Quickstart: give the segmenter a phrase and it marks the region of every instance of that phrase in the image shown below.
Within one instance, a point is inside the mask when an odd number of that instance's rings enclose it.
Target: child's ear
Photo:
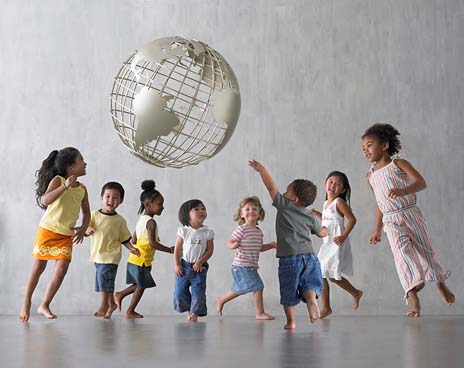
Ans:
[[[382,150],[388,150],[389,146],[389,142],[384,142]]]

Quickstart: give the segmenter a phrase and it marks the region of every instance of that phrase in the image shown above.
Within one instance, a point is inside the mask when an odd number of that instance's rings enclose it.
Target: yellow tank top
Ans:
[[[72,228],[74,227],[79,215],[83,199],[85,195],[85,188],[83,184],[81,184],[75,188],[70,188],[62,193],[55,201],[48,205],[46,210],[42,218],[39,226],[46,229],[59,234],[72,236],[73,234]],[[63,185],[65,181],[65,177],[58,176],[61,181],[61,185]]]
[[[137,241],[134,247],[138,248],[141,254],[139,258],[133,254],[129,254],[128,262],[138,266],[151,266],[153,259],[154,259],[155,249],[150,246],[147,227],[147,222],[154,219],[150,216],[146,215],[142,215],[136,225],[136,233]],[[155,238],[157,242],[159,242],[158,233],[158,227],[156,226],[155,234]]]

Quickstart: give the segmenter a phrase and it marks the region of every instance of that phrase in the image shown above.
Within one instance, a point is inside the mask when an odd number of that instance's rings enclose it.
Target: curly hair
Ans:
[[[317,186],[309,180],[305,179],[295,179],[291,184],[293,188],[294,193],[299,200],[302,206],[306,207],[310,205],[314,202],[317,195]]]
[[[398,130],[389,124],[382,124],[378,123],[373,125],[367,129],[361,138],[363,139],[368,136],[374,137],[381,141],[381,142],[385,142],[389,144],[388,151],[389,155],[391,156],[400,151],[401,145],[400,141],[398,137],[400,134]]]
[[[239,204],[239,208],[235,211],[233,218],[233,220],[239,223],[239,225],[244,225],[245,221],[241,215],[241,211],[243,207],[244,207],[248,204],[251,204],[259,208],[258,219],[260,221],[264,220],[265,216],[265,212],[262,206],[258,197],[256,196],[250,196],[252,197],[247,197],[242,199]]]

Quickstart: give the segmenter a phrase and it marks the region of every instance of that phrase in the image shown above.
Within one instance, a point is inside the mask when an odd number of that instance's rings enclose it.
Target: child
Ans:
[[[419,172],[407,161],[391,157],[400,151],[401,146],[398,136],[401,133],[389,124],[375,124],[366,130],[362,138],[362,148],[366,159],[373,164],[367,175],[368,182],[375,195],[377,204],[375,229],[368,241],[373,245],[381,241],[382,222],[391,247],[397,271],[409,305],[409,309],[406,315],[410,317],[420,317],[421,307],[417,293],[424,287],[424,281],[436,281],[438,289],[445,303],[449,305],[455,301],[455,297],[445,284],[445,279],[449,276],[443,272],[441,266],[436,259],[428,235],[427,227],[421,212],[416,203],[416,193],[426,188],[426,182]]]
[[[117,308],[113,297],[117,269],[121,256],[121,243],[125,245],[130,252],[136,256],[140,256],[140,251],[132,246],[130,242],[131,236],[124,218],[115,211],[123,201],[125,192],[121,184],[116,182],[108,182],[101,189],[102,209],[93,212],[89,226],[86,232],[87,236],[92,235],[90,250],[90,261],[95,263],[96,270],[95,287],[95,292],[101,292],[101,305],[94,314],[95,317],[103,317],[107,319],[111,318],[113,311]]]
[[[271,320],[276,319],[271,315],[265,313],[263,303],[263,291],[264,285],[258,273],[258,267],[259,253],[276,248],[276,243],[274,242],[263,244],[263,234],[257,224],[264,219],[265,214],[258,197],[254,196],[245,198],[240,201],[240,206],[232,218],[240,224],[235,230],[227,243],[228,247],[236,250],[235,256],[232,266],[232,274],[234,281],[230,291],[224,295],[216,298],[217,308],[218,312],[222,317],[222,311],[224,304],[240,295],[253,292],[257,320]]]
[[[192,322],[198,322],[198,317],[207,316],[206,293],[206,277],[209,266],[207,262],[213,253],[214,247],[214,232],[203,224],[207,216],[206,208],[200,200],[196,199],[192,199],[182,204],[179,210],[178,217],[180,222],[183,226],[178,228],[177,236],[174,254],[175,275],[174,302],[174,309],[180,313],[188,311],[187,321]]]
[[[322,307],[320,314],[320,318],[324,318],[332,313],[330,302],[330,289],[328,279],[342,288],[352,295],[354,300],[353,307],[353,311],[358,309],[360,299],[363,294],[361,290],[356,289],[342,274],[349,275],[353,275],[353,264],[350,241],[348,237],[356,223],[356,219],[350,207],[350,202],[351,188],[347,177],[344,173],[337,171],[333,171],[328,176],[325,183],[326,199],[323,205],[323,212],[321,213],[315,210],[310,211],[322,221],[322,226],[326,226],[329,230],[329,235],[323,238],[323,243],[319,251],[318,256],[321,266],[324,285],[321,297]],[[345,217],[347,220],[347,225],[345,229],[344,221]]]
[[[119,292],[115,293],[114,298],[118,311],[121,311],[122,303],[123,299],[130,294],[134,294],[128,309],[125,314],[127,318],[143,318],[143,315],[139,314],[135,310],[146,288],[156,287],[156,285],[151,275],[151,267],[155,252],[157,250],[173,254],[174,247],[169,248],[159,243],[158,232],[158,228],[153,216],[162,214],[163,209],[164,199],[159,191],[155,189],[155,182],[152,180],[146,180],[141,183],[142,192],[140,199],[141,204],[138,213],[142,215],[136,225],[136,230],[133,235],[132,239],[135,246],[140,252],[140,256],[134,254],[130,254],[128,259],[126,281],[130,286]]]
[[[84,185],[76,179],[86,174],[86,165],[81,154],[76,148],[69,147],[61,150],[53,150],[42,163],[41,167],[36,174],[37,180],[36,199],[38,206],[46,210],[41,220],[35,240],[32,254],[35,259],[26,287],[24,304],[18,318],[25,323],[29,320],[32,295],[49,260],[55,260],[55,270],[37,312],[50,319],[58,318],[50,309],[50,304],[59,288],[68,269],[71,259],[73,243],[81,243],[90,220],[90,212],[87,191]],[[79,215],[81,208],[83,215],[81,227],[74,227]]]
[[[314,202],[317,191],[316,187],[310,180],[297,179],[289,184],[284,195],[280,194],[272,177],[261,163],[254,160],[249,162],[250,166],[258,172],[273,201],[273,205],[277,210],[276,222],[277,248],[276,255],[279,259],[279,277],[281,301],[287,320],[284,329],[292,329],[296,328],[295,313],[295,307],[301,300],[306,303],[311,324],[320,318],[320,313],[316,299],[320,295],[323,285],[322,276],[319,262],[314,252],[311,244],[310,233],[315,234],[319,237],[328,236],[328,228],[320,226],[316,219],[306,207]]]

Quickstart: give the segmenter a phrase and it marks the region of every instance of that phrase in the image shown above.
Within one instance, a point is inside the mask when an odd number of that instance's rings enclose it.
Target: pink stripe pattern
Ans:
[[[378,207],[383,214],[383,224],[393,255],[397,272],[406,297],[407,292],[427,281],[442,282],[448,277],[437,260],[428,235],[428,229],[422,214],[416,203],[416,195],[408,195],[393,199],[388,197],[389,190],[393,188],[404,188],[410,185],[410,181],[407,175],[393,162],[376,171],[371,168],[369,181],[374,191]]]
[[[236,251],[233,263],[234,266],[245,267],[253,267],[258,268],[259,252],[260,254],[263,243],[263,235],[261,231],[258,227],[253,227],[245,225],[239,225],[232,234],[231,239],[232,240],[240,242],[240,244]]]

